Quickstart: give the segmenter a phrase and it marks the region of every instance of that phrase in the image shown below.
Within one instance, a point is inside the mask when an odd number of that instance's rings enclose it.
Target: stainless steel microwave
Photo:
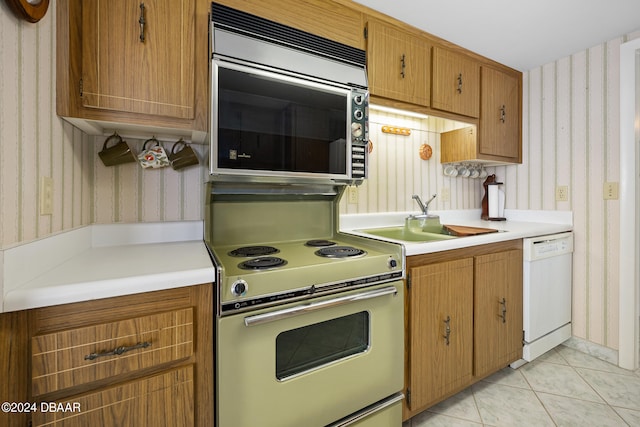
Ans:
[[[218,175],[277,178],[318,178],[357,183],[367,177],[368,142],[368,93],[364,57],[361,64],[351,57],[342,58],[332,42],[322,39],[311,48],[297,45],[302,36],[298,34],[290,35],[292,29],[269,21],[258,26],[251,20],[257,18],[241,13],[239,20],[236,13],[232,22],[227,22],[224,15],[228,9],[214,9],[212,14],[211,111],[211,131],[210,174]],[[256,28],[269,30],[269,35],[255,34]],[[306,40],[317,42],[314,36],[304,33]]]

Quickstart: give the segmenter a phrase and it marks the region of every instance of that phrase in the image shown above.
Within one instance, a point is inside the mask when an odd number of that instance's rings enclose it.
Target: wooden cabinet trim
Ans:
[[[501,252],[516,249],[522,249],[522,239],[515,239],[506,241],[474,246],[469,247],[438,252],[411,256],[407,257],[407,270],[415,266],[457,259],[461,258],[470,257],[497,252]]]

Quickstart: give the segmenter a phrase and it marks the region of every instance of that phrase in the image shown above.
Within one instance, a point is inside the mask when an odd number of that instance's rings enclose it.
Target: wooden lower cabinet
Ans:
[[[437,400],[442,396],[469,383],[472,376],[473,326],[473,257],[459,260],[450,261],[411,268],[411,327],[409,332],[411,368],[411,408],[422,408]]]
[[[522,250],[515,250],[478,256],[475,260],[474,315],[475,320],[474,329],[474,376],[479,377],[484,377],[504,367],[513,361],[522,357],[523,327]]]
[[[32,426],[214,426],[214,365],[213,342],[214,328],[213,285],[207,284],[194,286],[0,314],[0,344],[9,352],[0,352],[0,360],[3,377],[12,379],[0,388],[2,401],[31,402],[35,410],[24,414],[0,414],[0,426]]]
[[[44,405],[45,411],[40,410],[34,413],[32,423],[33,427],[46,426],[84,427],[89,426],[133,426],[137,425],[156,426],[194,426],[194,389],[193,364],[164,373],[144,378],[95,392],[56,401],[47,411],[47,404]]]
[[[429,254],[407,257],[407,291],[405,295],[405,399],[403,407],[403,421],[408,419],[522,357],[522,240],[509,241]]]

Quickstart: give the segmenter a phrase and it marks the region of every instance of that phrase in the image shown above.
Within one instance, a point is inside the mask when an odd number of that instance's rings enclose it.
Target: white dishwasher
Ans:
[[[558,234],[541,236],[523,239],[523,319],[524,337],[523,360],[531,361],[568,339],[571,335],[572,293],[572,268],[573,236],[572,231]]]

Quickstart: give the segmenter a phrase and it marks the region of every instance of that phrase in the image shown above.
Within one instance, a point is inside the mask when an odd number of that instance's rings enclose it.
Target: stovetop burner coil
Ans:
[[[315,240],[310,240],[305,243],[306,246],[313,247],[324,247],[333,246],[337,244],[338,243],[329,240],[321,239],[313,239]]]
[[[318,250],[314,253],[317,255],[330,258],[343,258],[361,256],[366,255],[366,251],[356,248],[348,246],[332,246],[328,247],[325,247]]]
[[[228,255],[235,257],[251,257],[269,255],[274,254],[280,251],[276,248],[271,246],[247,246],[238,248],[229,252]]]
[[[286,265],[287,261],[283,259],[278,257],[268,256],[261,256],[263,257],[254,258],[243,262],[237,265],[239,268],[247,270],[265,270],[280,267]]]

